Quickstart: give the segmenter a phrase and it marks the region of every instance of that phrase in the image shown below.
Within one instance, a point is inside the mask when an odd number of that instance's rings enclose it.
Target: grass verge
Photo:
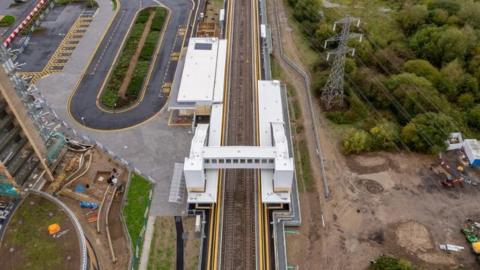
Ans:
[[[71,221],[64,211],[52,202],[44,198],[34,194],[30,194],[24,200],[14,214],[9,224],[0,250],[0,254],[2,258],[2,265],[0,269],[36,270],[45,269],[70,269],[79,263],[78,249],[78,240]],[[55,223],[59,224],[62,231],[70,230],[60,238],[56,239],[49,235],[47,229],[49,225]],[[71,259],[66,259],[68,255]]]
[[[141,250],[143,241],[142,229],[146,222],[145,212],[150,203],[150,193],[152,189],[152,184],[140,175],[133,174],[128,189],[126,203],[123,210],[123,213],[129,234],[132,241],[134,255],[136,252],[136,245],[139,249],[138,254],[141,254]]]
[[[293,140],[295,156],[296,173],[297,177],[298,187],[300,191],[313,191],[315,186],[314,185],[311,169],[310,157],[303,133],[304,129],[301,119],[302,115],[301,109],[293,86],[287,84],[287,90],[289,107],[289,111],[291,123],[291,129]],[[272,77],[286,82],[287,80],[282,68],[275,58],[271,57],[270,59],[272,72]]]
[[[162,7],[148,8],[139,12],[124,46],[104,89],[101,98],[101,102],[103,106],[112,109],[126,107],[136,102],[143,88],[154,58],[154,53],[158,43],[168,12],[168,10]],[[118,92],[125,78],[130,63],[139,45],[139,41],[146,26],[148,19],[153,11],[154,17],[147,37],[142,49],[134,70],[128,85],[125,98],[119,96]]]
[[[149,257],[148,270],[167,270],[175,268],[176,252],[176,233],[174,219],[173,217],[164,217],[160,218],[157,218],[155,223],[153,239]]]

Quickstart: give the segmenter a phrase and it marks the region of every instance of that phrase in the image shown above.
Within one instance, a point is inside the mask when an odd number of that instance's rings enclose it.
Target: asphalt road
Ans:
[[[97,96],[105,79],[124,38],[138,10],[150,6],[158,5],[157,1],[145,0],[136,1],[128,0],[122,0],[120,10],[114,20],[83,77],[71,100],[69,109],[73,118],[81,124],[91,128],[105,130],[112,130],[130,127],[143,122],[156,114],[165,104],[168,97],[161,95],[163,82],[172,82],[177,62],[169,60],[171,52],[179,52],[183,44],[183,37],[178,35],[178,29],[183,26],[187,26],[190,13],[194,4],[189,0],[160,0],[170,11],[170,20],[163,37],[162,46],[159,51],[149,84],[146,89],[144,97],[138,105],[128,111],[111,113],[101,110],[97,105]],[[185,45],[189,43],[186,39]]]

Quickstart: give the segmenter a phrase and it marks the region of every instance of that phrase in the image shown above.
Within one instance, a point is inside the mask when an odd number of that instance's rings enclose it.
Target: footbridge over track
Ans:
[[[196,129],[194,137],[192,141],[190,156],[185,158],[184,171],[187,191],[202,192],[206,185],[206,170],[231,169],[250,169],[273,170],[273,192],[290,192],[294,174],[294,163],[293,158],[289,155],[288,145],[283,123],[270,123],[272,146],[207,146],[209,125],[207,124],[199,124]]]

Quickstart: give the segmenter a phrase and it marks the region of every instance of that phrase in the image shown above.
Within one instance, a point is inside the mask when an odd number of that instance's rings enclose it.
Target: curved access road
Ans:
[[[89,128],[103,130],[116,130],[131,127],[146,121],[160,111],[167,101],[167,97],[161,94],[163,82],[172,82],[176,66],[176,61],[170,61],[170,53],[175,52],[180,52],[181,48],[189,42],[183,36],[178,34],[179,27],[188,27],[186,38],[192,33],[190,18],[193,22],[196,14],[192,0],[142,0],[138,1],[126,0],[121,0],[120,9],[117,13],[107,33],[100,44],[81,81],[69,101],[69,109],[72,116],[77,122]],[[163,34],[163,38],[149,82],[145,90],[144,96],[137,105],[128,110],[119,112],[108,112],[99,108],[97,104],[97,97],[106,78],[125,37],[138,10],[151,6],[158,6],[159,3],[167,7],[170,13],[170,18]]]

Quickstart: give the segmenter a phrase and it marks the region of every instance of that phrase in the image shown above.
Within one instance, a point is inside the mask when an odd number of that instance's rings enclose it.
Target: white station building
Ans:
[[[178,110],[180,115],[209,115],[212,105],[222,103],[225,77],[226,57],[227,45],[226,40],[208,37],[201,37],[199,38],[191,38],[186,51],[180,57],[176,73],[172,85],[171,98],[169,104],[169,110]]]
[[[189,157],[185,158],[184,167],[185,182],[188,195],[188,203],[200,204],[216,202],[219,177],[219,169],[261,169],[261,180],[262,202],[267,203],[281,203],[286,204],[290,203],[290,194],[292,187],[294,175],[294,161],[290,152],[284,125],[285,118],[282,100],[281,86],[279,81],[258,81],[259,118],[260,146],[221,146],[223,104],[213,104],[209,124],[199,124],[196,128],[192,142]]]
[[[223,123],[223,103],[226,61],[226,41],[215,38],[191,38],[186,52],[179,61],[179,67],[172,86],[173,93],[169,106],[169,110],[179,110],[180,115],[210,115],[209,124],[198,124],[192,141],[189,156],[185,158],[183,171],[189,204],[208,204],[217,202],[217,196],[219,179],[219,169],[260,169],[262,203],[289,204],[294,175],[294,162],[289,146],[285,129],[285,119],[282,97],[281,85],[279,81],[258,81],[259,134],[260,146],[221,146]]]

